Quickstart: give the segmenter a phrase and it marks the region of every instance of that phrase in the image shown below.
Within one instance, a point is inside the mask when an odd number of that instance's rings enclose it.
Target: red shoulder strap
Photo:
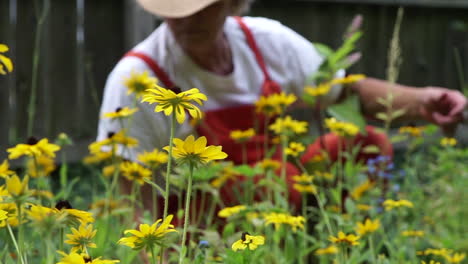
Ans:
[[[240,16],[233,16],[241,28],[245,35],[248,44],[255,56],[256,60],[260,67],[263,73],[265,80],[262,89],[262,95],[269,95],[273,93],[278,93],[282,90],[279,85],[271,79],[266,67],[263,57],[257,45],[252,33]]]
[[[159,80],[161,81],[166,88],[171,90],[177,93],[181,92],[180,88],[177,87],[171,80],[165,71],[160,67],[159,66],[155,60],[145,54],[140,52],[130,51],[123,56],[126,57],[135,57],[139,58],[145,62],[151,69]]]

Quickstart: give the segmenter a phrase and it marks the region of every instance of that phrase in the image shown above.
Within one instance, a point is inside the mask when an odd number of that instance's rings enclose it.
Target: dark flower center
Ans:
[[[56,204],[55,208],[59,210],[64,209],[73,209],[72,205],[68,202],[70,201],[65,200],[61,200]]]
[[[28,138],[26,143],[29,145],[36,145],[38,143],[38,139],[32,136]]]

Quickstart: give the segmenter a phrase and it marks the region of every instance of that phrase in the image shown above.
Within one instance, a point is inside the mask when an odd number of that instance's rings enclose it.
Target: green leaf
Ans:
[[[331,56],[330,55],[334,52],[331,48],[324,44],[320,43],[313,43],[314,46],[319,53],[325,57]]]
[[[391,114],[392,120],[393,120],[404,115],[406,112],[406,110],[404,109],[400,109],[393,111]]]
[[[387,114],[383,112],[380,112],[376,114],[376,118],[383,121],[387,121],[388,120],[388,116]]]
[[[357,95],[352,95],[345,99],[342,103],[333,105],[328,108],[327,111],[330,115],[341,121],[353,123],[359,127],[361,133],[366,134],[365,125],[366,127],[366,122],[363,116],[360,111],[359,99]]]
[[[254,175],[262,174],[263,170],[258,166],[252,167],[248,165],[238,165],[240,166],[235,166],[231,169],[234,171],[244,176],[251,177],[256,176]]]

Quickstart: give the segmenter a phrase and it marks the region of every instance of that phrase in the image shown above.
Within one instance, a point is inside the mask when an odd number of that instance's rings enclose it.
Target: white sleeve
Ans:
[[[100,111],[100,118],[98,128],[98,135],[97,140],[105,139],[111,131],[115,133],[123,129],[118,121],[105,118],[102,118],[103,114],[109,112],[113,112],[119,107],[134,107],[135,105],[140,109],[123,126],[128,126],[129,136],[137,139],[140,143],[137,147],[121,153],[126,158],[136,160],[136,154],[145,150],[149,151],[155,148],[161,148],[167,145],[169,138],[169,119],[162,113],[154,113],[154,105],[150,105],[146,103],[142,103],[136,100],[133,94],[127,95],[127,88],[124,84],[125,78],[129,77],[132,71],[138,72],[149,71],[150,75],[153,75],[152,71],[148,68],[144,62],[137,58],[128,57],[121,60],[110,74],[106,82],[103,99]]]

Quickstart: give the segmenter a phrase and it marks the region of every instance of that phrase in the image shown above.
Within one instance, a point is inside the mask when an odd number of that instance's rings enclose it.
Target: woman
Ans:
[[[147,11],[164,18],[164,23],[155,30],[150,36],[135,47],[117,64],[107,80],[101,113],[114,111],[119,107],[132,105],[133,98],[127,95],[127,89],[123,83],[123,79],[131,75],[132,71],[141,72],[148,71],[159,79],[159,84],[175,91],[186,90],[195,87],[207,96],[208,100],[202,108],[206,115],[204,122],[207,126],[198,129],[199,134],[207,136],[210,144],[220,144],[235,162],[240,162],[239,151],[235,151],[237,147],[227,136],[230,130],[251,128],[253,124],[253,104],[260,96],[282,91],[300,95],[308,77],[320,67],[322,59],[311,43],[288,28],[275,21],[263,18],[246,17],[241,19],[229,16],[248,6],[248,0],[137,0]],[[355,84],[352,88],[360,96],[364,113],[370,114],[382,111],[381,106],[375,101],[379,97],[384,97],[391,87],[396,95],[395,108],[406,108],[406,119],[426,119],[447,129],[454,127],[462,118],[462,112],[468,102],[460,92],[435,87],[419,88],[398,85],[394,86],[376,79],[368,78]],[[130,134],[139,140],[140,146],[129,158],[135,157],[135,152],[166,146],[169,138],[169,121],[164,115],[153,113],[153,106],[139,103],[140,110],[134,117]],[[118,125],[106,120],[100,120],[98,139],[104,139],[109,132],[119,130]],[[335,102],[340,95],[341,87],[335,86],[327,96],[323,98],[321,104],[329,104]],[[182,138],[193,131],[187,123],[177,129],[176,136]],[[260,158],[253,152],[249,152],[249,163]],[[383,141],[378,137],[377,141]]]

